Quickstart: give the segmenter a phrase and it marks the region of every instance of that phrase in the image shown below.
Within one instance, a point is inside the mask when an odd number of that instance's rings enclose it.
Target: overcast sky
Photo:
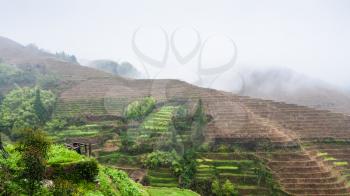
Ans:
[[[192,29],[196,29],[200,35],[202,42],[208,37],[212,36],[203,52],[204,65],[212,66],[225,63],[234,50],[227,37],[231,38],[236,44],[238,53],[236,65],[245,66],[278,66],[287,67],[310,76],[321,79],[342,86],[349,86],[350,82],[350,1],[346,0],[247,0],[238,1],[230,0],[178,0],[174,1],[160,0],[150,0],[144,1],[130,0],[126,1],[116,0],[105,1],[87,0],[33,0],[29,1],[17,0],[0,0],[0,35],[4,36],[24,44],[33,43],[52,52],[63,50],[75,55],[79,58],[88,60],[99,59],[127,60],[140,67],[141,63],[132,49],[132,40],[133,34],[137,28],[141,27],[136,40],[138,48],[148,56],[158,59],[162,58],[165,50],[165,38],[159,27],[163,28],[170,38],[173,31],[179,27],[184,27],[176,34],[175,44],[178,51],[183,54],[189,53],[196,43],[196,35]],[[174,68],[176,60],[172,55],[174,51],[170,49],[168,64]],[[187,63],[193,65],[198,63],[197,57]]]

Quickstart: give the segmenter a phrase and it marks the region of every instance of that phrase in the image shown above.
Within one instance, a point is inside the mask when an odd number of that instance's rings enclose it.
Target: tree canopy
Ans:
[[[38,125],[43,124],[48,117],[52,111],[55,101],[55,97],[53,93],[49,91],[41,90],[37,88],[21,88],[17,87],[5,96],[0,109],[0,123],[4,126],[11,127],[13,132],[12,131],[11,136],[16,136],[15,130],[26,128],[32,128]]]

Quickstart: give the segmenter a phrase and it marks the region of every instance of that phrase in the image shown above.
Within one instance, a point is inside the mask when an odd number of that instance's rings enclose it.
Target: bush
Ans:
[[[115,196],[119,194],[115,191],[115,190],[112,184],[110,183],[108,175],[107,175],[103,169],[100,169],[98,177],[99,185],[99,190],[105,195],[111,196]]]
[[[0,155],[0,195],[15,195],[20,193],[24,194],[21,186],[17,180],[15,179],[20,177],[19,171],[23,168],[18,165],[18,164],[21,157],[20,153],[17,151],[15,151],[15,147],[11,145],[6,145],[5,149],[10,155],[6,158]]]
[[[19,150],[21,154],[21,159],[18,161],[23,165],[23,169],[21,172],[21,177],[25,186],[26,190],[29,195],[33,195],[36,191],[40,189],[41,184],[40,182],[44,179],[46,167],[46,162],[48,151],[50,146],[50,142],[42,131],[38,130],[33,130],[29,129],[25,131],[23,137],[19,144],[18,150]]]
[[[228,196],[237,195],[237,192],[233,184],[228,180],[226,180],[224,184],[222,186],[222,191],[224,196]]]
[[[151,153],[146,156],[145,160],[143,160],[143,164],[148,168],[155,169],[155,168],[164,167],[172,167],[172,165],[178,163],[180,159],[180,158],[176,153],[175,151],[170,152],[156,151]]]
[[[60,131],[66,128],[68,124],[66,120],[64,119],[56,118],[46,123],[46,128],[49,132],[53,132]]]
[[[188,113],[188,111],[186,107],[184,106],[180,106],[182,107],[179,107],[173,117],[173,123],[176,130],[181,131],[185,131],[190,129],[191,127],[191,119]]]
[[[93,159],[89,159],[91,160],[87,160],[76,162],[60,164],[56,163],[52,164],[51,165],[49,169],[48,175],[49,179],[50,177],[54,179],[63,179],[71,181],[78,181],[85,180],[89,182],[93,182],[95,180],[98,173],[98,166],[97,162]]]
[[[138,184],[131,180],[126,173],[122,171],[116,170],[109,168],[104,168],[103,171],[106,174],[110,177],[113,183],[116,183],[119,190],[123,196],[141,196],[142,193],[140,188]]]
[[[223,185],[221,184],[219,180],[215,179],[215,181],[214,179],[211,186],[212,190],[212,193],[217,196],[233,196],[238,195],[238,193],[234,185],[227,179]]]
[[[192,190],[200,194],[201,195],[212,195],[212,179],[194,179],[192,184],[191,189]]]
[[[84,158],[84,157],[73,150],[71,150],[62,145],[55,144],[50,147],[50,150],[48,154],[48,164],[56,164],[73,162],[77,162],[85,159]]]
[[[217,179],[213,181],[211,186],[212,190],[212,192],[214,195],[221,196],[222,194],[220,183]]]
[[[125,111],[125,115],[127,119],[136,120],[141,120],[151,112],[155,108],[156,100],[152,97],[147,97],[140,101],[135,101],[129,104],[126,109]]]
[[[180,176],[179,174],[180,180],[180,184],[182,188],[189,188],[192,186],[195,176],[197,165],[196,156],[197,156],[194,150],[192,149],[185,151],[182,161],[181,159],[181,165],[182,167]]]

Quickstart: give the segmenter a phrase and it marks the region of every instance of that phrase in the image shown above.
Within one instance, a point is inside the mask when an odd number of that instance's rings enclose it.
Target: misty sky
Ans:
[[[127,60],[141,68],[141,63],[132,49],[132,39],[133,33],[137,28],[141,27],[136,40],[140,49],[149,56],[160,59],[165,49],[164,36],[159,28],[163,28],[170,38],[172,32],[178,27],[183,27],[175,36],[175,45],[180,53],[185,54],[194,47],[196,38],[193,28],[198,31],[203,42],[207,37],[214,35],[203,51],[203,62],[209,67],[214,67],[230,58],[233,49],[226,37],[230,37],[236,44],[238,53],[236,65],[261,67],[268,66],[276,66],[287,67],[310,76],[321,79],[340,86],[350,86],[350,1],[344,0],[274,0],[246,0],[242,1],[224,0],[207,1],[201,0],[178,0],[174,1],[156,0],[141,1],[131,0],[126,1],[114,0],[107,1],[69,0],[34,0],[30,1],[16,0],[0,0],[0,35],[17,41],[23,44],[35,43],[41,48],[54,52],[63,50],[75,55],[79,58],[88,60],[99,59]],[[173,56],[173,52],[170,48],[169,64],[173,73],[183,70]],[[188,62],[188,67],[197,63],[198,57]]]

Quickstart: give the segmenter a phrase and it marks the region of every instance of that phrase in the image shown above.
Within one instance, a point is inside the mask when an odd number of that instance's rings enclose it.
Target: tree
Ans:
[[[203,143],[204,139],[205,139],[203,133],[203,129],[205,125],[207,120],[204,110],[202,102],[201,98],[200,100],[199,98],[196,110],[194,115],[193,118],[194,121],[192,126],[193,132],[192,137],[193,145],[196,147]]]
[[[39,88],[36,88],[35,94],[34,107],[35,113],[39,120],[40,124],[44,124],[46,122],[48,118],[48,114],[46,108],[45,108],[43,103],[41,99],[41,95],[40,90]]]
[[[193,149],[189,149],[184,153],[183,158],[181,161],[182,169],[180,176],[180,183],[181,187],[186,188],[190,188],[193,184],[197,166],[196,155],[195,151]]]
[[[216,178],[214,181],[213,179],[212,186],[212,193],[217,196],[221,196],[222,195],[220,183]]]
[[[47,158],[49,148],[51,143],[43,131],[39,130],[29,129],[25,129],[23,132],[23,136],[19,143],[18,151],[19,150],[21,154],[20,164],[23,166],[20,176],[23,179],[22,182],[28,195],[33,195],[39,190],[41,186],[41,182],[44,178],[45,174]]]
[[[224,196],[230,196],[237,195],[237,192],[233,184],[227,179],[223,185],[222,186],[222,192]]]
[[[233,196],[238,195],[237,190],[236,190],[234,185],[227,179],[223,185],[222,185],[218,179],[214,179],[212,183],[212,193],[217,196]]]

